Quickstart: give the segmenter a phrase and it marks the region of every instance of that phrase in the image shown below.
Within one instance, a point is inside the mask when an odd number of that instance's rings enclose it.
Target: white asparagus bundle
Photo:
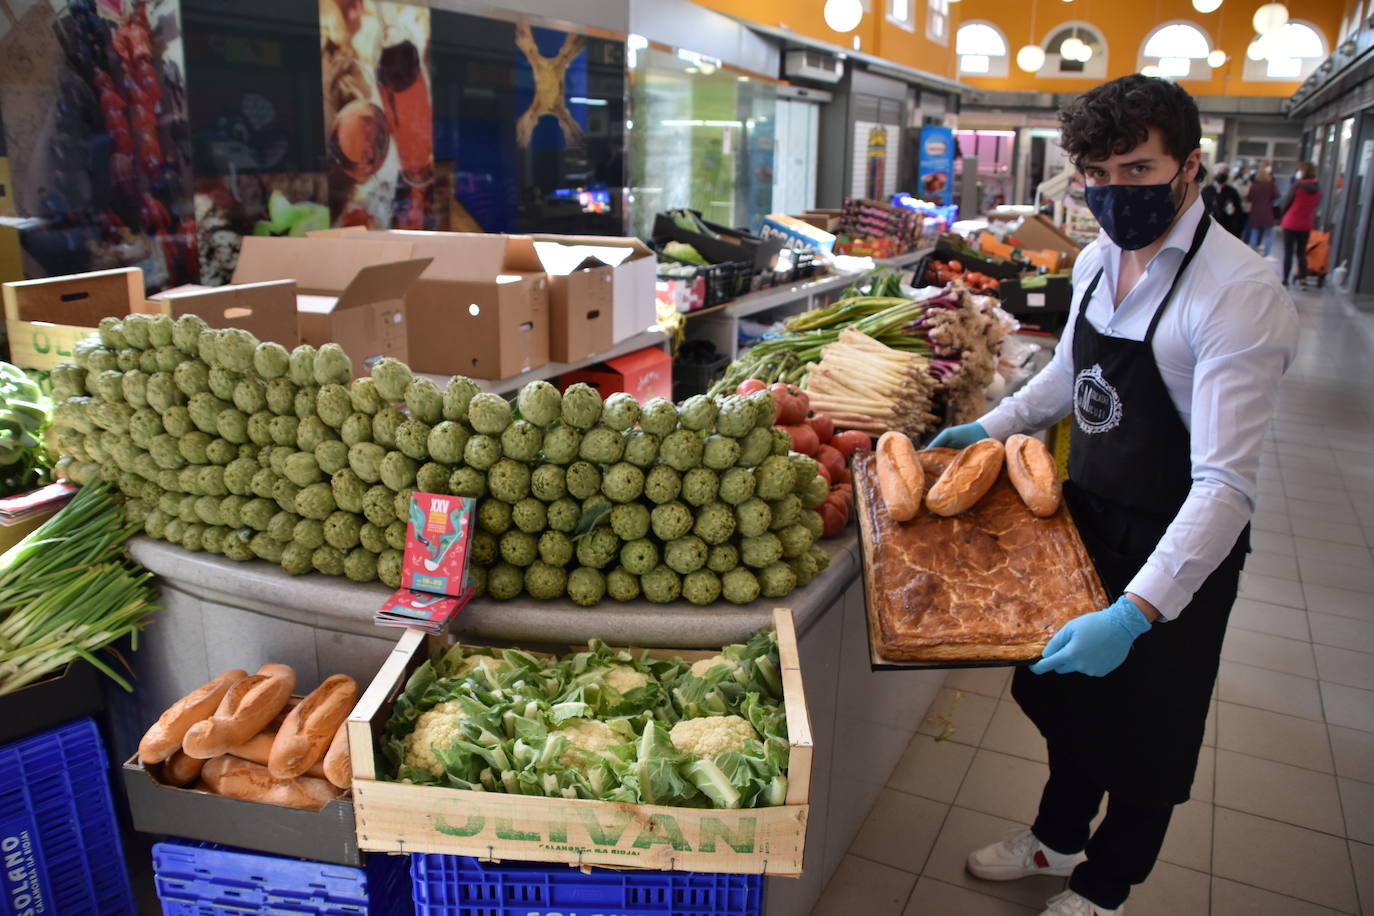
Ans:
[[[827,346],[821,351],[822,359],[811,371],[807,381],[807,392],[813,409],[828,414],[837,427],[858,429],[875,435],[891,429],[919,435],[938,421],[931,409],[931,400],[937,386],[928,369],[926,359],[918,354],[896,350],[851,327],[840,334],[837,342]]]

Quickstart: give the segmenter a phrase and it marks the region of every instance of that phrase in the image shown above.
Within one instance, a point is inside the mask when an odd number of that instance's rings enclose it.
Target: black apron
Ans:
[[[1135,641],[1125,662],[1105,677],[1051,673],[1037,675],[1022,667],[1014,674],[1012,694],[1048,741],[1075,757],[1085,772],[1098,773],[1106,790],[1142,804],[1178,804],[1189,798],[1225,630],[1248,544],[1248,527],[1227,557],[1201,587],[1175,621],[1155,624]],[[1142,342],[1100,334],[1086,318],[1087,307],[1103,275],[1100,269],[1080,302],[1073,338],[1074,406],[1066,502],[1108,594],[1115,600],[1148,559],[1186,498],[1191,485],[1190,435],[1174,406],[1153,355],[1151,341],[1182,276],[1198,252],[1212,220],[1204,215],[1167,294],[1158,306]]]

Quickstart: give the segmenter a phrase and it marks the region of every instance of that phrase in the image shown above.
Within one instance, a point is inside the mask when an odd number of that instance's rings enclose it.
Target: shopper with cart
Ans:
[[[1199,109],[1184,89],[1169,81],[1132,74],[1091,90],[1061,111],[1062,145],[1085,178],[1088,204],[1102,226],[1102,236],[1082,252],[1074,268],[1076,304],[1052,361],[1023,391],[975,422],[943,432],[934,444],[961,448],[979,439],[1047,428],[1071,412],[1073,419],[1066,500],[1113,605],[1070,621],[1051,638],[1039,662],[1015,672],[1012,694],[1047,740],[1050,773],[1033,827],[970,854],[967,868],[982,879],[1007,880],[1034,875],[1070,875],[1068,890],[1051,898],[1044,913],[1053,916],[1119,914],[1132,886],[1145,880],[1155,863],[1175,806],[1189,799],[1228,617],[1246,553],[1260,454],[1281,377],[1295,355],[1298,326],[1293,304],[1264,260],[1208,216],[1198,190],[1202,179]],[[1089,827],[1106,795],[1108,813],[1094,832]]]

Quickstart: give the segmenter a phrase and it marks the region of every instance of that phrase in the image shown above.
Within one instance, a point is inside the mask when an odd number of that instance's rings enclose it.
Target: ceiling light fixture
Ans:
[[[1220,8],[1222,4],[1222,0],[1192,0],[1192,6],[1197,12],[1207,14],[1215,11]]]
[[[1063,58],[1072,61],[1078,61],[1081,55],[1087,48],[1086,44],[1075,35],[1064,40],[1059,47],[1059,55]]]
[[[1222,66],[1226,63],[1228,58],[1225,52],[1219,49],[1215,49],[1208,54],[1206,59],[1209,66],[1214,69]]]
[[[1260,6],[1255,12],[1252,18],[1252,23],[1256,32],[1262,35],[1266,35],[1286,24],[1289,19],[1289,10],[1283,3],[1271,2]]]
[[[823,17],[826,25],[834,31],[842,33],[852,32],[860,24],[863,14],[863,8],[861,0],[826,0],[823,10]]]
[[[1034,73],[1038,72],[1044,64],[1046,56],[1044,50],[1037,44],[1032,43],[1024,46],[1018,50],[1016,57],[1017,66],[1025,72]],[[1031,9],[1030,34],[1033,43],[1035,38],[1035,23],[1037,8],[1037,0],[1032,0]]]

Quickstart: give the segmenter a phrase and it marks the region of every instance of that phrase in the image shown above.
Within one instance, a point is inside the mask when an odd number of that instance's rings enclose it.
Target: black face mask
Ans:
[[[1170,182],[1152,185],[1120,185],[1116,184],[1086,188],[1085,194],[1087,205],[1110,239],[1123,250],[1137,250],[1148,246],[1157,240],[1168,230],[1182,204],[1174,200],[1173,183],[1183,171],[1181,167]]]

